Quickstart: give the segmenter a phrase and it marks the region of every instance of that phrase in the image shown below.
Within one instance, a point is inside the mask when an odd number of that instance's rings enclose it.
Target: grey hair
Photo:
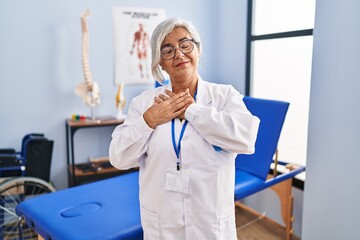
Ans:
[[[181,27],[186,29],[194,40],[198,50],[200,56],[202,52],[202,48],[200,42],[200,36],[195,28],[192,23],[186,20],[177,18],[172,18],[167,20],[166,20],[159,24],[155,29],[152,35],[151,40],[152,61],[151,66],[152,73],[155,79],[160,82],[164,82],[164,77],[161,70],[160,64],[161,56],[160,52],[161,46],[166,36],[173,31],[176,27]]]

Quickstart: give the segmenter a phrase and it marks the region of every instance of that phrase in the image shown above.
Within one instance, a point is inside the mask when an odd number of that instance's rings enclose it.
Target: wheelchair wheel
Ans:
[[[37,233],[24,223],[17,215],[15,211],[16,205],[26,200],[37,196],[55,191],[55,188],[49,183],[37,178],[31,177],[18,177],[9,179],[0,184],[0,239],[8,240],[31,239],[38,239]]]

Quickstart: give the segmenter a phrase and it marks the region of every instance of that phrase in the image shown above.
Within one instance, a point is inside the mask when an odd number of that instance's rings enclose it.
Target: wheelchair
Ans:
[[[31,133],[23,136],[20,152],[16,152],[15,149],[8,148],[4,149],[0,149],[0,233],[0,239],[10,240],[33,239],[38,239],[37,233],[25,224],[23,220],[17,216],[15,209],[16,205],[26,200],[37,196],[56,191],[50,180],[50,170],[54,140],[47,139],[42,133]]]

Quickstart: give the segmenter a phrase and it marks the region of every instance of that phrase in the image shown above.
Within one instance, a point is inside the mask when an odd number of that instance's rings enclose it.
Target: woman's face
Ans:
[[[179,44],[180,44],[187,40],[192,39],[188,31],[185,28],[179,27],[174,29],[171,33],[168,34],[161,45],[161,50],[166,46],[171,46],[176,49],[175,52],[175,57],[169,60],[161,58],[160,65],[163,70],[167,72],[172,80],[179,80],[188,79],[194,77],[198,75],[197,71],[199,58],[199,54],[198,49],[195,43],[188,41],[189,44],[194,44],[194,49],[190,52],[185,54],[179,50]]]

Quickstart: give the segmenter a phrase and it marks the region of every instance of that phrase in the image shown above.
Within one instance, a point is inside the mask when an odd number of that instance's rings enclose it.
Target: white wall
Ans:
[[[359,171],[360,167],[359,137],[360,133],[360,4],[359,0],[346,0],[342,1],[330,0],[317,0],[314,36],[314,47],[309,126],[307,171],[304,196],[304,209],[302,239],[307,240],[321,239],[332,240],[347,240],[360,239],[360,209],[359,205],[360,201]]]
[[[219,66],[217,69],[218,77],[219,75],[217,82],[226,82],[231,84],[237,88],[241,93],[245,93],[245,79],[246,49],[247,7],[247,0],[230,0],[222,1],[220,0],[217,8],[219,17],[215,22],[218,30],[218,40],[217,44],[218,52],[217,58]]]
[[[20,150],[21,140],[24,135],[31,132],[41,132],[55,141],[51,174],[51,178],[57,188],[67,187],[65,131],[65,119],[74,114],[90,115],[90,111],[74,92],[76,85],[83,81],[81,61],[81,36],[80,17],[86,8],[92,12],[88,20],[90,36],[90,68],[94,79],[100,86],[102,103],[94,110],[96,115],[116,115],[115,100],[116,89],[113,83],[114,72],[112,6],[164,8],[168,17],[179,17],[188,19],[194,23],[202,37],[204,50],[200,65],[200,72],[206,80],[214,82],[231,83],[240,91],[244,90],[245,32],[246,8],[242,9],[246,1],[228,0],[230,1],[186,0],[179,2],[161,0],[111,0],[107,1],[87,0],[64,0],[60,1],[50,0],[0,0],[0,148],[10,147]],[[107,149],[112,128],[79,130],[76,134],[75,156],[77,161],[86,161],[89,156],[97,157],[107,155]],[[132,97],[150,86],[128,86],[124,91],[129,104]],[[234,36],[232,42],[236,44],[235,49],[229,45],[228,36]]]

